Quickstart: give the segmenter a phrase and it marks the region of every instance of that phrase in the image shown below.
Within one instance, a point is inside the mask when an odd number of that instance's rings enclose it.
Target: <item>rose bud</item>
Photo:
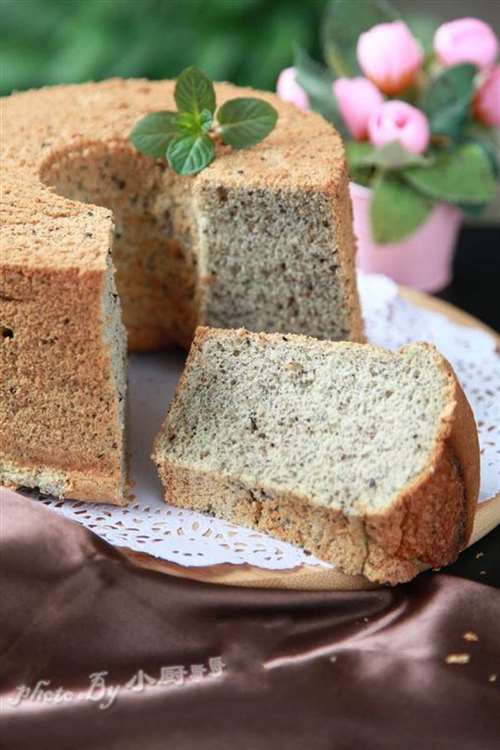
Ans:
[[[353,137],[358,140],[366,140],[368,136],[368,120],[373,111],[377,109],[383,101],[383,96],[373,83],[367,79],[362,77],[355,78],[340,78],[333,82],[333,91],[337,101],[342,118]]]
[[[443,24],[438,28],[434,37],[434,49],[441,64],[445,66],[450,66],[462,63],[471,63],[481,68],[488,66],[495,61],[498,51],[498,41],[494,32],[491,27],[480,19],[470,18],[462,18]]]
[[[473,109],[475,117],[480,121],[489,126],[495,126],[500,127],[500,65],[492,67],[487,73],[486,77],[476,94],[473,103]]]
[[[418,43],[405,23],[396,20],[396,22],[379,24],[359,36],[357,47],[357,56],[360,67],[366,76],[375,83],[380,90],[389,95],[395,95],[406,89],[414,82],[423,60],[423,53]]]
[[[278,77],[276,90],[279,97],[284,101],[291,102],[301,109],[306,111],[309,107],[309,100],[307,94],[301,86],[297,83],[296,78],[297,71],[294,67],[290,67],[281,71]]]
[[[402,101],[392,100],[381,104],[379,108],[369,117],[368,130],[370,140],[373,145],[380,147],[392,141],[398,141],[408,151],[419,154],[423,153],[429,144],[430,130],[427,118],[420,110]]]

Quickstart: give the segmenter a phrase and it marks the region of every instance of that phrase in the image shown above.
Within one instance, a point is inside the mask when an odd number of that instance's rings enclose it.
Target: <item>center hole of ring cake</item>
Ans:
[[[163,163],[137,153],[129,143],[125,141],[109,143],[85,143],[51,155],[42,167],[40,175],[42,182],[54,192],[73,201],[105,207],[113,211],[114,227],[112,253],[117,288],[122,306],[123,320],[128,332],[129,350],[158,350],[172,344],[186,346],[195,327],[196,259],[189,242],[189,202],[186,198],[186,183]],[[93,218],[89,215],[89,230],[85,232],[85,242],[96,242],[92,230]]]

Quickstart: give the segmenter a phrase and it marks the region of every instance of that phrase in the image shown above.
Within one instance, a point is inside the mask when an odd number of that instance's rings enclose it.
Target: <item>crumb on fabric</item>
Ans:
[[[479,638],[477,634],[473,631],[468,631],[463,634],[463,639],[470,642],[475,642],[479,641]]]
[[[448,654],[446,658],[446,663],[451,664],[465,664],[469,663],[470,659],[470,655],[466,653],[458,653],[454,654]]]

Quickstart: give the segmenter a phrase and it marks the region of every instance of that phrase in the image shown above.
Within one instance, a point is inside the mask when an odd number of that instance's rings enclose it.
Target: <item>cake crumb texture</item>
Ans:
[[[415,343],[393,353],[366,344],[322,342],[309,337],[199,328],[183,375],[153,451],[168,502],[204,512],[269,533],[301,546],[350,574],[363,574],[373,581],[395,583],[409,579],[426,566],[436,567],[452,562],[470,537],[479,483],[479,454],[477,433],[472,413],[449,363],[429,344]]]

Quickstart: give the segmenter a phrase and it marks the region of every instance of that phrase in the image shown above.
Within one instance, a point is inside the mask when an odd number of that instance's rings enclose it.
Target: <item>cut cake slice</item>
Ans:
[[[479,484],[479,454],[477,432],[471,409],[449,364],[431,344],[414,343],[393,353],[370,345],[342,342],[326,342],[302,336],[204,328],[197,330],[184,373],[155,446],[154,455],[168,503],[201,511],[262,531],[304,547],[318,557],[340,566],[347,574],[363,574],[373,581],[395,583],[408,580],[426,566],[441,566],[454,560],[470,538]]]

